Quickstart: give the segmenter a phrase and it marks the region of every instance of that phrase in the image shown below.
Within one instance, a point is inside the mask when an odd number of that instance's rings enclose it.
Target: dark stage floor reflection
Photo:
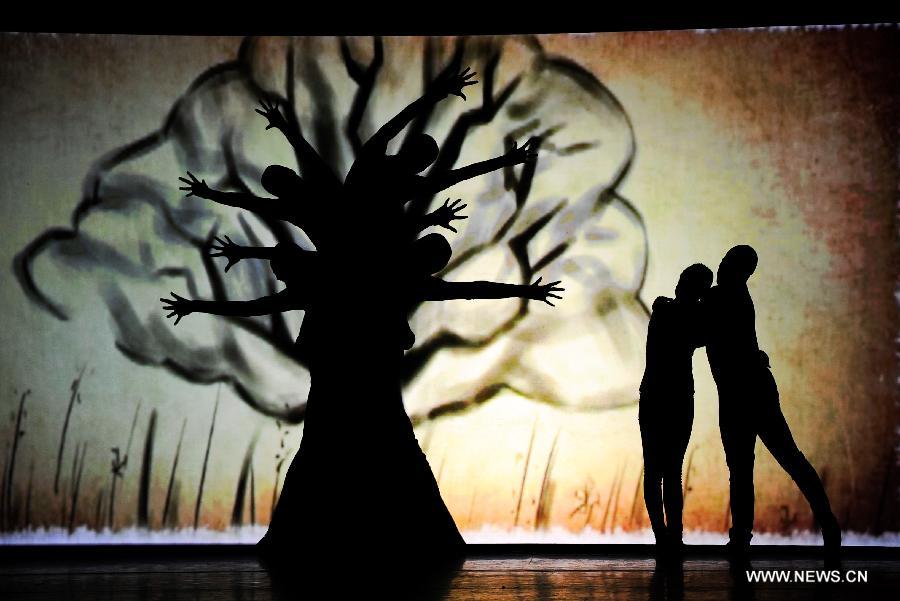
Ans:
[[[714,552],[692,551],[681,563],[659,564],[649,556],[649,549],[589,556],[516,555],[477,554],[450,569],[426,576],[399,561],[372,571],[370,562],[349,552],[311,573],[300,568],[273,573],[262,568],[252,553],[244,549],[180,550],[170,552],[144,549],[72,551],[48,550],[17,551],[7,548],[0,550],[0,599],[56,600],[61,599],[183,600],[392,599],[495,601],[612,599],[621,600],[789,600],[850,599],[857,601],[900,598],[900,563],[894,550],[850,551],[839,566],[827,566],[811,551],[758,550],[748,566],[733,566]],[[748,583],[747,568],[761,571],[786,570],[790,581]],[[838,577],[845,582],[810,582]],[[866,578],[867,582],[846,582]]]

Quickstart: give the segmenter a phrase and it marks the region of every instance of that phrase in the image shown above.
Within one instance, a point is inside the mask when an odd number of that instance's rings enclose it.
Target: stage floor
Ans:
[[[328,570],[311,575],[298,570],[274,575],[260,566],[250,548],[92,548],[83,550],[38,548],[22,549],[0,548],[0,600],[58,600],[174,600],[213,599],[217,600],[354,599],[398,599],[491,601],[615,599],[620,600],[761,600],[850,599],[857,601],[900,598],[900,557],[894,549],[850,549],[839,566],[827,568],[814,550],[755,549],[749,568],[757,571],[757,578],[782,578],[782,582],[748,582],[747,566],[732,566],[714,549],[691,549],[680,565],[658,564],[650,555],[650,549],[600,550],[586,554],[536,552],[500,555],[495,548],[474,550],[462,565],[445,573],[421,578],[401,562],[370,574],[365,557],[335,557]]]

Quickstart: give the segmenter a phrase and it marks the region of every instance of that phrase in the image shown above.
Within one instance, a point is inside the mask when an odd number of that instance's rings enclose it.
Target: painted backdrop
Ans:
[[[405,358],[405,403],[450,511],[468,541],[608,541],[647,537],[637,408],[649,307],[658,295],[671,296],[680,270],[697,261],[714,268],[728,247],[744,242],[758,248],[761,263],[752,281],[760,344],[769,353],[794,436],[821,475],[843,527],[872,535],[897,531],[896,206],[898,171],[897,28],[693,31],[453,39],[230,38],[0,35],[0,192],[4,216],[0,238],[2,507],[3,541],[98,540],[92,531],[142,540],[255,540],[263,533],[289,461],[300,439],[309,372],[285,353],[304,315],[231,321],[193,314],[173,328],[157,300],[172,290],[184,296],[255,298],[278,286],[264,262],[243,261],[227,273],[203,254],[211,233],[227,233],[238,243],[273,243],[287,236],[312,249],[304,236],[180,192],[178,178],[188,170],[215,186],[264,194],[258,178],[268,164],[295,165],[290,146],[254,112],[261,94],[289,101],[318,152],[345,175],[359,142],[422,92],[424,83],[455,57],[480,73],[467,101],[447,100],[416,126],[439,140],[445,165],[463,165],[500,154],[511,140],[543,139],[535,172],[502,171],[460,184],[446,194],[469,203],[457,234],[445,232],[453,248],[448,280],[563,280],[567,294],[555,309],[507,300],[424,304],[410,318],[418,342]],[[727,471],[717,429],[717,402],[704,351],[695,353],[696,417],[685,466],[686,528],[720,535],[728,529]],[[811,514],[797,489],[760,445],[757,455],[757,528],[813,543]],[[385,491],[359,490],[349,472],[341,494],[359,499],[356,520],[372,520],[365,498]],[[350,413],[367,399],[334,399]]]

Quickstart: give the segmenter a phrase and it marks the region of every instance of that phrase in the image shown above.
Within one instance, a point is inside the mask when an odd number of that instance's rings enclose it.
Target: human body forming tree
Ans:
[[[410,306],[427,299],[520,297],[538,300],[558,299],[556,284],[510,285],[489,282],[449,283],[429,275],[449,262],[449,247],[441,236],[412,241],[419,221],[404,218],[404,203],[441,190],[456,182],[496,169],[536,159],[529,143],[495,159],[432,176],[417,175],[437,157],[437,152],[420,152],[430,144],[421,136],[419,149],[386,156],[386,143],[424,106],[454,94],[462,96],[462,88],[473,83],[466,72],[449,71],[441,75],[424,96],[394,118],[365,145],[341,190],[331,199],[313,200],[341,204],[318,214],[334,221],[316,224],[324,234],[316,244],[312,269],[296,269],[288,246],[274,256],[273,271],[287,286],[284,292],[246,303],[162,299],[173,318],[197,311],[232,315],[248,311],[305,309],[303,336],[309,345],[309,362],[312,381],[301,445],[287,473],[282,494],[263,544],[265,551],[330,548],[338,541],[357,539],[361,545],[379,549],[388,538],[404,546],[412,558],[425,549],[437,554],[456,553],[463,543],[415,437],[402,403],[400,377],[403,348],[410,346],[405,318]],[[442,214],[447,228],[459,207],[446,204]],[[214,252],[228,258],[233,252],[222,240]],[[252,210],[254,200],[243,197],[239,206]],[[189,194],[199,185],[192,179],[185,181]]]

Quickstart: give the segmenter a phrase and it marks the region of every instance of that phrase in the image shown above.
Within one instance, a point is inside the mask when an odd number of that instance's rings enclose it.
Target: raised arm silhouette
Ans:
[[[312,183],[316,188],[337,189],[341,187],[341,182],[332,169],[305,138],[292,110],[283,111],[280,106],[279,100],[272,98],[268,99],[262,98],[260,102],[260,108],[256,109],[257,113],[266,118],[269,122],[265,129],[278,129],[285,137],[295,150],[301,172],[306,180]]]
[[[388,145],[411,121],[434,105],[452,95],[465,99],[464,88],[477,83],[468,68],[460,72],[445,71],[429,87],[423,96],[406,107],[377,131],[362,147],[348,173],[345,184],[350,194],[363,198],[371,198],[403,204],[414,199],[427,198],[457,183],[509,166],[535,160],[537,155],[531,140],[520,148],[514,145],[504,155],[458,169],[427,176],[418,175],[435,162],[440,152],[437,142],[425,133],[407,136],[396,155],[387,155]]]

